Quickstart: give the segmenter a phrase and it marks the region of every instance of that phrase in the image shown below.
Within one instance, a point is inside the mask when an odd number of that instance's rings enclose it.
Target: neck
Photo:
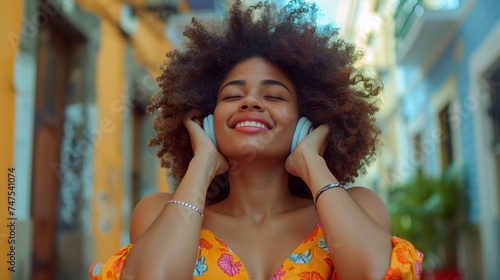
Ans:
[[[247,217],[253,222],[257,223],[261,223],[265,221],[267,217],[290,211],[291,203],[294,197],[289,191],[288,185],[289,181],[289,175],[284,166],[284,162],[281,164],[273,164],[263,161],[258,163],[254,162],[250,164],[243,162],[233,162],[229,173],[230,189],[229,197],[225,201],[226,205],[235,215]]]

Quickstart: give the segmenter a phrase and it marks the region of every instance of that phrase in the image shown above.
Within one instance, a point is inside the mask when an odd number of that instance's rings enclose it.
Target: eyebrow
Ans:
[[[261,85],[278,85],[283,87],[284,88],[291,94],[290,90],[282,83],[276,80],[263,80],[262,82],[261,80]]]
[[[260,84],[263,85],[276,85],[281,86],[284,88],[291,94],[291,92],[287,86],[286,86],[282,83],[276,80],[266,79],[268,80],[262,80]],[[219,92],[220,93],[226,87],[230,85],[235,85],[244,86],[246,85],[246,81],[244,80],[234,80],[227,83],[223,86],[221,88]]]
[[[219,91],[219,93],[223,91],[222,90],[226,87],[230,85],[234,85],[245,86],[246,84],[247,83],[243,80],[235,80],[231,81],[227,83],[223,86],[221,88]]]

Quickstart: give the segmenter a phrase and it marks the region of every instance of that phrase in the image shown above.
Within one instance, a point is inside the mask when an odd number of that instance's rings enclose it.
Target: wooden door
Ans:
[[[56,244],[57,222],[57,211],[59,195],[59,175],[56,167],[60,157],[60,145],[62,137],[63,123],[63,115],[68,63],[68,44],[64,37],[53,27],[49,24],[39,29],[37,57],[37,75],[34,136],[33,163],[31,208],[31,214],[33,221],[34,231],[32,279],[39,280],[53,280],[57,278],[57,248]]]

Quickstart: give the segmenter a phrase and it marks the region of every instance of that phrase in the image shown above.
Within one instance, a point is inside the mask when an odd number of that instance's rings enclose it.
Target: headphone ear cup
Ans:
[[[208,115],[203,119],[203,128],[214,144],[216,148],[218,148],[217,146],[214,129],[214,119],[212,114]]]
[[[290,153],[292,153],[300,142],[301,141],[313,130],[313,127],[312,122],[305,117],[301,117],[297,123],[293,137],[292,142],[291,149]]]

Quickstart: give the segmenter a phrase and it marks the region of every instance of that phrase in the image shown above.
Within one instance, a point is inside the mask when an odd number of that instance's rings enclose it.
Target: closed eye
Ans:
[[[241,98],[241,96],[228,96],[226,97],[225,97],[221,100],[227,100],[225,101],[229,100],[227,101],[235,100],[239,98]]]
[[[285,100],[285,99],[279,96],[265,96],[265,98],[273,100]]]

